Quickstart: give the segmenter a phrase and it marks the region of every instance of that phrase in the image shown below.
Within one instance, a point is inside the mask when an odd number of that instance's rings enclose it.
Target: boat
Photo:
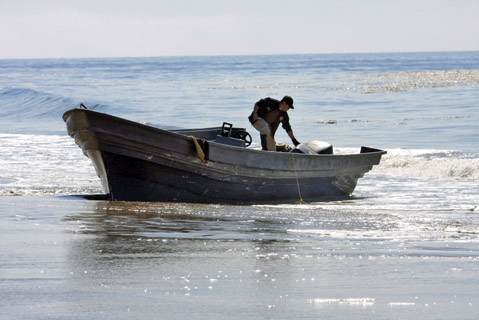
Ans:
[[[381,157],[387,151],[363,146],[358,154],[333,154],[332,146],[316,153],[301,151],[301,145],[289,152],[265,151],[249,147],[251,137],[244,128],[239,128],[225,122],[220,127],[173,130],[167,130],[83,108],[76,108],[63,113],[68,133],[92,162],[103,186],[107,199],[121,201],[174,202],[225,204],[255,204],[309,202],[349,198],[356,187],[358,179],[380,162]]]

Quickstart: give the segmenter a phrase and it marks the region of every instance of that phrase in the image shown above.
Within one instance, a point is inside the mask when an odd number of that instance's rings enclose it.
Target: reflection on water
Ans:
[[[100,202],[91,210],[66,216],[62,219],[68,226],[65,231],[76,236],[68,248],[68,264],[73,273],[109,274],[113,272],[126,273],[141,271],[144,275],[158,272],[168,274],[173,270],[178,271],[178,265],[185,267],[183,277],[194,272],[210,270],[215,275],[219,270],[211,269],[227,255],[239,255],[255,260],[257,255],[263,253],[268,254],[275,251],[290,252],[289,246],[293,245],[295,241],[289,237],[287,231],[288,219],[272,219],[260,211],[269,211],[263,208],[250,212],[251,208],[242,207],[188,204],[107,202]],[[198,269],[202,262],[208,267]],[[270,255],[273,259],[278,255]]]
[[[63,220],[71,226],[70,232],[112,237],[137,238],[156,240],[181,239],[211,239],[254,240],[258,235],[257,231],[263,231],[269,233],[285,232],[279,226],[288,223],[287,219],[274,219],[260,212],[269,210],[258,208],[252,211],[250,207],[225,206],[190,204],[163,203],[115,202],[100,202],[90,211],[66,216]]]
[[[100,201],[87,202],[88,206],[85,210],[64,216],[62,220],[67,226],[65,232],[76,235],[82,235],[82,239],[96,243],[93,249],[105,254],[113,252],[118,255],[124,254],[149,254],[180,252],[208,252],[214,246],[203,246],[203,243],[243,243],[247,245],[254,243],[282,244],[303,246],[303,250],[313,242],[319,241],[325,248],[337,241],[342,243],[340,252],[348,251],[349,241],[359,241],[379,252],[370,251],[370,254],[380,254],[382,245],[388,249],[391,255],[403,255],[405,246],[411,247],[426,241],[438,241],[448,251],[455,240],[473,244],[479,241],[479,228],[476,215],[464,214],[455,213],[448,207],[444,211],[416,212],[417,208],[411,207],[412,211],[407,212],[408,208],[397,205],[399,211],[378,209],[374,203],[364,199],[302,205],[256,206],[235,206],[171,203],[114,202]],[[330,248],[329,254],[337,254],[336,250]]]

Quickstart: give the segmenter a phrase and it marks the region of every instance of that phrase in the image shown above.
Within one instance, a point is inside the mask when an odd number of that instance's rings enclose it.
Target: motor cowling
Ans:
[[[291,152],[292,153],[316,154],[333,154],[333,146],[329,143],[322,141],[313,140],[305,143],[302,143],[295,147]]]

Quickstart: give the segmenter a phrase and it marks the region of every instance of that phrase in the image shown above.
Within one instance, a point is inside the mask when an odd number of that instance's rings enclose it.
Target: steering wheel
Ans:
[[[241,139],[245,141],[245,146],[247,147],[252,144],[252,139],[251,135],[247,132],[243,130],[239,130],[241,131],[237,131],[234,135],[234,139],[235,138]]]

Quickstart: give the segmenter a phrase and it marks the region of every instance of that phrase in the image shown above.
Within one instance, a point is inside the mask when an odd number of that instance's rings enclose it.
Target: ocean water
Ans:
[[[12,60],[0,60],[0,291],[1,319],[82,319],[99,318],[186,319],[477,319],[479,313],[479,52],[444,52],[438,53],[332,54],[308,55]],[[129,203],[86,200],[77,195],[102,193],[101,185],[92,165],[66,133],[61,113],[83,103],[90,109],[165,128],[218,127],[224,120],[246,128],[253,135],[253,147],[259,147],[259,137],[246,120],[256,101],[267,96],[279,98],[287,94],[294,98],[296,108],[288,113],[298,141],[319,140],[330,141],[338,152],[356,151],[363,145],[388,150],[379,165],[361,179],[352,197],[348,200],[302,204],[237,206],[172,203]],[[277,140],[289,142],[284,130],[278,129]]]

